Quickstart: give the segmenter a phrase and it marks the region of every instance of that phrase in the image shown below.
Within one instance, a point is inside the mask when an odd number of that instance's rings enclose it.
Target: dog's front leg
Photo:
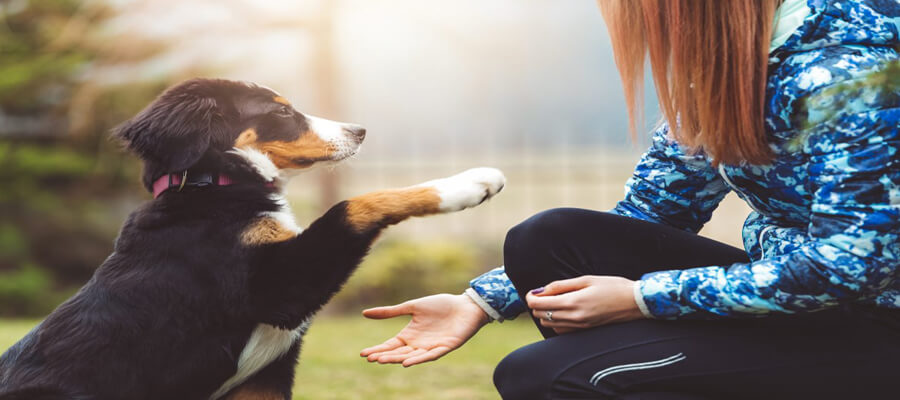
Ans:
[[[488,168],[475,168],[450,177],[431,181],[407,188],[379,191],[352,198],[336,205],[297,237],[259,249],[256,267],[251,274],[251,290],[257,310],[264,316],[262,322],[286,329],[294,329],[327,302],[347,279],[367,252],[373,241],[383,229],[411,217],[458,211],[480,204],[500,191],[506,180],[499,170]]]
[[[421,216],[458,211],[479,205],[500,191],[505,183],[505,178],[499,170],[488,168],[475,168],[450,177],[431,181],[407,188],[379,191],[352,198],[344,202],[346,219],[352,229],[359,233],[367,233],[373,230],[379,232],[387,226],[398,223],[410,217]]]

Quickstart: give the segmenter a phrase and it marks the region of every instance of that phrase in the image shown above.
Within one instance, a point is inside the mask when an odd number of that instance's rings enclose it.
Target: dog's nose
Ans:
[[[355,138],[361,140],[365,138],[366,133],[366,129],[361,126],[353,124],[348,124],[343,127],[343,130]]]

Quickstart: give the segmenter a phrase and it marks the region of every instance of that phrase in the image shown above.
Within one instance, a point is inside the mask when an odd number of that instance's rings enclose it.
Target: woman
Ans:
[[[508,319],[529,310],[546,339],[514,351],[498,365],[493,379],[502,397],[510,399],[553,398],[693,399],[746,398],[896,398],[900,367],[900,274],[900,95],[874,85],[851,85],[899,58],[900,0],[790,0],[601,0],[633,123],[638,120],[644,58],[648,55],[665,120],[627,185],[626,197],[609,213],[572,209],[550,209],[509,230],[504,249],[505,265],[473,280],[463,296],[436,295],[363,312],[370,319],[412,314],[412,322],[394,338],[362,352],[370,361],[408,366],[436,359],[463,344],[489,321]],[[754,209],[743,225],[745,251],[695,235],[725,194],[732,189]]]

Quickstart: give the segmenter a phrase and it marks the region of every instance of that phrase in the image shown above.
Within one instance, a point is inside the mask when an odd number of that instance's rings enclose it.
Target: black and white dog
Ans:
[[[307,169],[317,164],[337,162],[356,153],[366,133],[361,127],[304,116],[273,90],[242,82],[194,79],[170,88],[138,115],[118,128],[116,133],[144,162],[143,183],[155,198],[132,213],[123,226],[114,251],[85,286],[0,357],[0,399],[289,399],[301,338],[311,318],[345,282],[383,228],[410,217],[455,211],[478,205],[501,190],[506,180],[497,169],[479,168],[407,188],[375,192],[340,202],[303,231],[296,225],[281,189],[286,172]]]

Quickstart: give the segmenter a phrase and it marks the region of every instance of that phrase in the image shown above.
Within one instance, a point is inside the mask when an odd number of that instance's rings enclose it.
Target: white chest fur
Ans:
[[[254,330],[240,355],[236,374],[227,380],[209,399],[216,399],[225,395],[232,389],[241,384],[260,370],[286,353],[296,341],[300,339],[305,332],[309,324],[308,320],[293,330],[284,330],[265,324],[259,324]]]

